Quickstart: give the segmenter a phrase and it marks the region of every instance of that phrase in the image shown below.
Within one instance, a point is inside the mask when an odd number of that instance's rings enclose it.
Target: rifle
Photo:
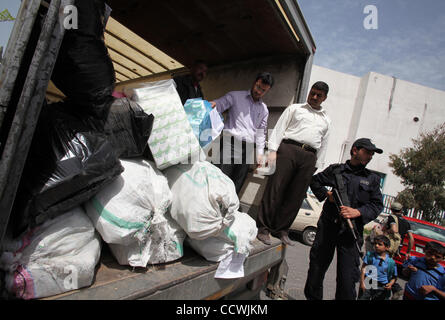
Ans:
[[[364,256],[363,255],[363,254],[360,247],[358,243],[358,237],[356,229],[352,221],[348,218],[343,218],[346,222],[352,235],[354,239],[354,241],[360,257]],[[333,188],[332,191],[334,200],[339,214],[341,210],[341,206],[345,206],[339,192],[337,189]]]

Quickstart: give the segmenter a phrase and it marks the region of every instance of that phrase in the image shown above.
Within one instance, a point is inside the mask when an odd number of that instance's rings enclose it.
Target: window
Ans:
[[[432,226],[416,222],[410,221],[408,221],[411,227],[411,230],[416,234],[436,240],[440,241],[445,242],[445,230]]]
[[[301,209],[309,210],[313,210],[313,209],[307,200],[308,199],[304,199],[300,208]]]

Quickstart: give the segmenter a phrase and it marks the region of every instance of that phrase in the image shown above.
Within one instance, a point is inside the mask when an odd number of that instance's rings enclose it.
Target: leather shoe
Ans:
[[[280,238],[281,241],[285,244],[291,246],[295,246],[295,242],[291,241],[287,235],[282,235]]]
[[[258,233],[257,235],[257,239],[261,241],[262,242],[267,245],[271,245],[271,241],[270,237],[268,233]]]

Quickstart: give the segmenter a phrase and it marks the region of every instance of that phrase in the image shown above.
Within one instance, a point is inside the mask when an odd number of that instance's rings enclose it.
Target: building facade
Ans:
[[[343,162],[349,158],[351,145],[356,139],[364,137],[371,138],[376,145],[385,151],[382,155],[377,154],[367,167],[379,173],[382,177],[382,193],[393,196],[404,189],[398,177],[393,174],[389,165],[391,154],[399,154],[402,149],[414,146],[411,139],[418,138],[420,133],[430,131],[445,121],[445,92],[377,73],[371,72],[361,78],[314,65],[312,71],[310,85],[317,81],[324,81],[330,85],[330,91],[324,106],[332,121],[332,125],[325,162],[325,167],[332,163]]]

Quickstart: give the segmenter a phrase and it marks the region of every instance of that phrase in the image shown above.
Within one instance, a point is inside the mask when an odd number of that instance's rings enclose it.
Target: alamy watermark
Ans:
[[[363,13],[367,15],[364,19],[363,21],[363,25],[366,30],[377,30],[378,28],[378,10],[376,6],[374,5],[368,5],[364,7]]]
[[[65,5],[63,12],[65,16],[63,21],[63,25],[65,29],[69,30],[70,29],[78,29],[78,10],[76,6],[72,5],[67,5],[66,7]]]
[[[378,272],[377,267],[373,265],[367,265],[364,270],[365,274],[364,283],[365,288],[368,290],[372,289],[376,290],[378,287],[378,280],[377,282]]]

